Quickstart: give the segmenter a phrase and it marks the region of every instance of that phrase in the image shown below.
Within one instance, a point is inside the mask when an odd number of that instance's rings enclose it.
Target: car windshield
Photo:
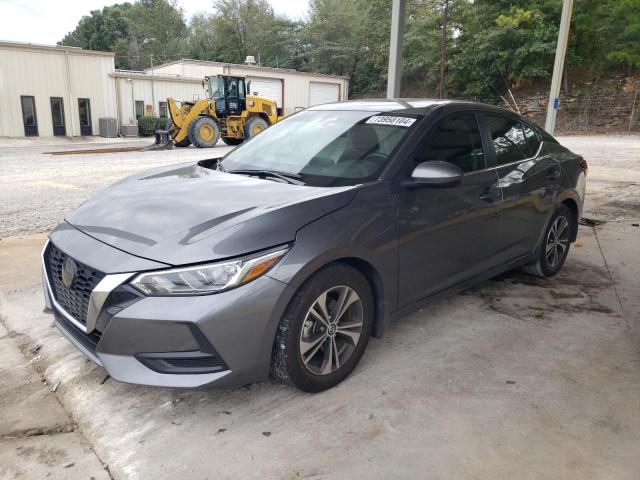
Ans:
[[[228,154],[221,163],[221,169],[228,172],[243,170],[266,170],[294,176],[306,184],[316,186],[334,186],[353,185],[376,179],[388,163],[391,154],[406,135],[416,119],[408,116],[396,116],[360,111],[318,111],[302,111],[276,124]]]

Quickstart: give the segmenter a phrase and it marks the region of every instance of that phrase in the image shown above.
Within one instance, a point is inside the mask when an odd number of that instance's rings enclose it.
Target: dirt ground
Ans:
[[[151,153],[56,157],[42,155],[43,146],[0,147],[0,215],[0,357],[0,478],[66,478],[163,479],[308,478],[551,479],[637,479],[640,471],[640,211],[640,137],[560,137],[561,142],[587,159],[590,165],[585,216],[606,222],[593,228],[582,226],[562,273],[550,280],[538,280],[513,271],[396,322],[381,339],[371,341],[361,364],[346,382],[329,391],[311,396],[270,381],[244,387],[198,391],[175,390],[127,385],[105,378],[105,371],[87,360],[51,326],[51,316],[42,313],[39,256],[47,230],[72,207],[117,177],[150,166],[209,157],[212,153],[190,149],[161,154]]]

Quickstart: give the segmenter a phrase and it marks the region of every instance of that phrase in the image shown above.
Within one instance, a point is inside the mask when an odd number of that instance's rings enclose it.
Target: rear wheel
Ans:
[[[227,145],[232,146],[236,146],[242,143],[244,139],[240,138],[224,137],[222,137],[223,142]]]
[[[360,272],[345,264],[334,264],[318,272],[302,285],[287,308],[279,326],[274,345],[271,371],[276,378],[284,383],[292,384],[304,391],[317,392],[330,388],[345,379],[357,365],[363,354],[372,331],[374,314],[373,305],[373,295],[366,279]]]
[[[267,121],[261,117],[253,116],[246,121],[244,125],[244,138],[248,140],[249,139],[257,135],[266,129],[269,125]]]
[[[566,206],[561,205],[554,214],[545,231],[542,244],[537,261],[522,267],[525,272],[532,275],[540,277],[550,277],[558,273],[562,267],[565,261],[569,251],[571,239],[571,232],[574,220],[572,213]]]
[[[201,117],[191,123],[189,127],[189,138],[194,145],[199,148],[211,148],[216,144],[219,138],[219,128],[215,121],[209,117]]]

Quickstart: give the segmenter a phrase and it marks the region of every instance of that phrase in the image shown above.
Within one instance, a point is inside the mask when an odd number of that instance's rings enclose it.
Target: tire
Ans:
[[[556,275],[561,269],[564,264],[570,248],[571,240],[571,233],[575,220],[571,211],[565,205],[561,205],[554,213],[545,231],[537,260],[522,267],[523,271],[528,274],[539,277],[546,278]]]
[[[222,138],[223,142],[227,145],[232,146],[236,146],[241,144],[241,143],[245,140],[241,138],[223,137]]]
[[[365,350],[372,332],[374,315],[374,303],[372,291],[366,279],[359,271],[345,264],[335,263],[317,272],[300,287],[289,304],[279,324],[274,344],[271,369],[272,375],[282,383],[293,385],[306,392],[319,392],[332,387],[344,380],[353,370],[360,360]],[[328,323],[320,321],[317,315],[322,312],[318,307],[318,302],[324,297],[329,317],[335,317],[338,303],[341,298],[354,299],[353,292],[358,298],[350,303],[340,318],[330,318]],[[357,331],[359,321],[361,321],[361,331]]]
[[[217,123],[211,117],[200,117],[196,120],[191,122],[189,126],[189,138],[191,142],[194,145],[199,148],[211,148],[216,144],[219,138],[219,129]]]
[[[266,129],[269,125],[267,121],[263,118],[258,116],[253,116],[246,121],[244,125],[244,139],[248,140],[248,139],[252,138],[260,133]]]
[[[184,138],[184,139],[179,142],[175,143],[175,146],[178,147],[182,148],[187,147],[191,145],[191,140],[187,137]]]

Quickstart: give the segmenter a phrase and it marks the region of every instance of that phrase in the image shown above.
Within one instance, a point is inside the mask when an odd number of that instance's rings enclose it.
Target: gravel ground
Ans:
[[[231,149],[220,142],[214,149],[199,149],[192,147],[168,151],[95,154],[51,155],[43,152],[91,148],[101,148],[149,145],[150,140],[83,144],[76,142],[46,144],[0,141],[0,238],[48,231],[62,220],[64,216],[99,190],[124,177],[139,171],[159,166],[221,156]],[[559,138],[562,143],[588,160],[591,170],[589,177],[589,192],[585,214],[597,218],[624,221],[638,217],[640,209],[640,170],[637,165],[640,158],[640,136],[573,136]]]
[[[82,145],[76,143],[49,145],[6,146],[0,141],[0,238],[11,236],[48,231],[63,219],[65,215],[100,190],[120,179],[139,171],[161,166],[222,156],[231,149],[221,142],[214,149],[178,148],[168,151],[126,152],[122,153],[51,155],[44,152],[90,149],[148,146],[150,141],[131,141],[116,143],[93,143]]]

